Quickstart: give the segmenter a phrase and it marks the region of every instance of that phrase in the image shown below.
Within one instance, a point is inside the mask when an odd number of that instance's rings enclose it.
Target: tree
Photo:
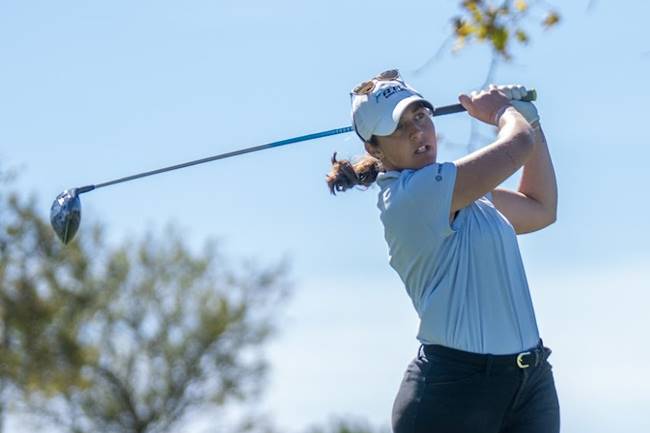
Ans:
[[[263,268],[249,262],[236,266],[228,263],[211,242],[199,253],[192,253],[176,229],[170,228],[160,236],[148,235],[141,240],[110,248],[99,225],[87,230],[66,248],[55,238],[48,224],[36,212],[33,201],[21,201],[14,193],[0,199],[0,319],[2,334],[0,354],[0,377],[8,392],[21,403],[19,409],[52,420],[69,432],[163,432],[177,425],[193,410],[208,407],[216,410],[236,401],[248,401],[261,390],[267,367],[261,351],[275,327],[277,308],[287,295],[286,267],[283,263]]]

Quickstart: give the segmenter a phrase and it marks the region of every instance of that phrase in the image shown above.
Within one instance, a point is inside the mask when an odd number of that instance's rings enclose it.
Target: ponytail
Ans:
[[[378,174],[384,170],[380,160],[368,154],[364,155],[360,160],[353,164],[348,160],[336,160],[336,151],[331,158],[332,167],[329,174],[326,177],[326,181],[330,190],[331,194],[336,195],[336,192],[341,192],[351,188],[357,185],[368,187],[376,181]]]

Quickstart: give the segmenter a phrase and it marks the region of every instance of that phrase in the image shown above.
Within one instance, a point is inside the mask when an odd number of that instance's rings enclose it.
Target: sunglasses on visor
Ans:
[[[370,80],[365,81],[358,85],[352,90],[352,94],[359,95],[363,95],[368,94],[372,92],[376,86],[376,83],[380,81],[400,81],[401,83],[401,78],[398,69],[392,69],[383,72]]]

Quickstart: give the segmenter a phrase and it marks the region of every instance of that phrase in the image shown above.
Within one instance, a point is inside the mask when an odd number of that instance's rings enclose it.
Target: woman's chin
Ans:
[[[415,155],[419,157],[414,161],[414,166],[418,169],[432,164],[436,162],[436,155],[434,154],[425,154],[421,155]]]

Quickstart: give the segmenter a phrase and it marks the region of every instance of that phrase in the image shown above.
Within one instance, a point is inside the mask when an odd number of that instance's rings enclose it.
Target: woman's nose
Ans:
[[[409,139],[413,140],[419,138],[423,131],[423,127],[414,123],[409,126]]]

